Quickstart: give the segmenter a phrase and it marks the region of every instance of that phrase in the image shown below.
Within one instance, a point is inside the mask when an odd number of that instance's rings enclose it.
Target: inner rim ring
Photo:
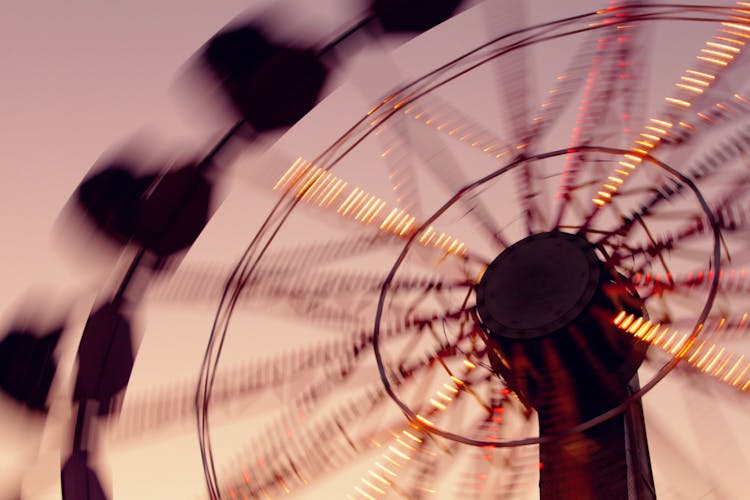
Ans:
[[[706,302],[688,338],[681,349],[668,362],[664,364],[648,382],[618,405],[600,415],[575,426],[564,432],[554,435],[499,442],[473,439],[444,430],[435,426],[425,427],[428,431],[447,439],[475,446],[486,446],[498,448],[547,443],[591,428],[598,424],[626,411],[629,406],[648,392],[676,366],[692,346],[700,332],[699,326],[705,321],[712,307],[718,290],[721,254],[719,225],[705,199],[693,181],[675,169],[650,155],[646,155],[642,157],[643,163],[651,163],[688,187],[696,197],[711,227],[713,238],[713,258],[714,272]],[[543,153],[524,158],[519,158],[505,166],[463,187],[421,225],[408,240],[382,284],[374,323],[373,338],[373,348],[380,377],[386,392],[410,420],[416,420],[416,413],[396,395],[387,376],[379,345],[380,327],[386,296],[395,275],[417,237],[465,194],[487,182],[496,178],[523,164],[572,153],[587,152],[596,152],[615,155],[631,154],[631,151],[617,148],[582,145]]]

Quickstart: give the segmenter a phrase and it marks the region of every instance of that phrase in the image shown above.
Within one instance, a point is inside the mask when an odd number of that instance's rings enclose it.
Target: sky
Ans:
[[[80,179],[113,146],[146,137],[160,151],[187,149],[203,151],[227,125],[185,90],[184,65],[211,34],[246,9],[259,10],[271,2],[132,1],[112,4],[77,0],[66,2],[29,2],[6,5],[0,23],[0,168],[0,227],[4,235],[0,253],[0,317],[5,325],[22,305],[44,303],[46,311],[70,311],[69,324],[81,326],[92,302],[108,278],[113,260],[93,258],[81,242],[71,241],[72,230],[60,215]],[[656,436],[651,450],[661,498],[734,498],[743,491],[741,465],[747,463],[742,400],[696,391],[690,378],[657,388],[646,402],[647,416],[653,419]],[[346,74],[336,75],[327,91],[342,86],[321,109],[281,140],[279,156],[245,155],[231,177],[224,205],[187,261],[231,263],[273,200],[254,180],[253,165],[313,155],[392,83],[367,64],[382,64],[378,50],[393,51],[404,39],[393,40],[370,52]],[[107,478],[117,498],[202,498],[203,486],[191,421],[141,439],[110,441],[105,455]],[[159,388],[194,377],[211,311],[159,303],[149,304],[139,316],[145,334],[127,398],[159,394]],[[21,421],[5,400],[0,405],[11,425],[0,430],[0,466],[0,500],[10,494],[19,481],[27,498],[60,498],[55,480],[67,414],[63,397],[53,404],[53,418],[45,428],[39,421]],[[319,40],[344,25],[354,9],[342,2],[299,3],[283,29]],[[426,43],[401,50],[400,66],[405,73],[431,67],[477,35],[444,29],[425,37]],[[241,362],[248,351],[256,358],[285,349],[299,334],[327,338],[327,332],[291,326],[282,324],[267,330],[285,333],[252,341],[238,339],[225,362]],[[232,450],[238,433],[258,427],[263,418],[240,408],[240,418],[223,420],[216,436],[223,449]],[[578,1],[562,5],[548,0],[534,0],[529,10],[531,19],[545,19],[585,10],[598,3]],[[311,494],[323,499],[335,491],[350,492],[358,471],[345,471],[326,480]],[[536,61],[542,66],[556,64],[556,50],[551,48]],[[61,370],[70,369],[74,337],[66,341],[68,352],[61,360]],[[662,50],[679,52],[679,46],[669,45]],[[700,453],[714,462],[707,465]]]

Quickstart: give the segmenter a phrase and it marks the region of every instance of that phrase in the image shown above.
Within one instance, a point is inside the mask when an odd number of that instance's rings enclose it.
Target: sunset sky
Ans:
[[[73,191],[98,158],[120,143],[154,144],[158,154],[177,151],[200,155],[227,126],[191,90],[184,74],[185,64],[212,34],[246,9],[259,11],[272,1],[135,0],[116,3],[75,0],[63,2],[21,2],[6,6],[0,19],[0,170],[0,228],[3,234],[0,252],[0,321],[4,328],[25,305],[50,317],[68,316],[68,324],[81,326],[98,292],[105,286],[115,261],[97,257],[60,214]],[[658,435],[651,448],[658,490],[665,499],[734,498],[747,489],[742,467],[748,464],[747,401],[699,392],[694,386],[696,378],[666,382],[646,398],[646,412]],[[368,52],[364,61],[352,63],[349,74],[336,74],[326,92],[344,84],[315,114],[286,136],[272,154],[264,156],[258,150],[242,157],[230,175],[224,205],[186,262],[213,262],[220,266],[233,262],[275,198],[252,166],[275,168],[299,156],[314,157],[346,125],[361,116],[380,95],[362,96],[365,92],[379,93],[394,84],[367,63],[379,59]],[[172,429],[132,442],[114,441],[105,454],[115,498],[202,498],[205,492],[192,418]],[[139,317],[145,334],[127,398],[157,394],[161,387],[195,378],[213,309],[192,309],[156,303],[148,305]],[[60,499],[57,465],[67,416],[64,399],[54,399],[52,419],[44,430],[40,422],[24,421],[5,400],[0,401],[0,500],[8,498],[21,482],[28,498]],[[283,11],[290,21],[281,30],[288,36],[303,32],[306,40],[323,40],[348,24],[357,10],[344,0],[317,2],[283,0],[299,9]],[[245,349],[255,357],[280,352],[302,335],[318,339],[327,338],[327,332],[284,325],[284,318],[269,319],[268,331],[284,330],[281,335],[235,341],[225,363],[242,362]],[[444,53],[471,36],[455,28],[444,27],[398,53],[397,60],[402,68],[430,67],[445,58]],[[536,0],[529,2],[529,20],[550,19],[599,7],[599,2]],[[237,447],[234,436],[258,425],[262,417],[240,412],[241,418],[222,421],[216,436],[222,447]],[[315,495],[328,499],[332,491],[350,492],[356,474],[347,471],[325,480]],[[536,61],[544,77],[559,60],[554,48],[547,48]],[[672,44],[661,53],[665,66],[680,64],[668,51],[680,52],[679,44]],[[67,339],[60,371],[69,370],[74,338]],[[386,41],[382,50],[392,51],[403,39]],[[702,476],[701,453],[713,460]],[[664,32],[652,35],[656,45],[667,37]],[[661,70],[659,78],[674,80],[673,73]],[[570,137],[554,138],[564,148]],[[657,80],[653,87],[670,84]]]

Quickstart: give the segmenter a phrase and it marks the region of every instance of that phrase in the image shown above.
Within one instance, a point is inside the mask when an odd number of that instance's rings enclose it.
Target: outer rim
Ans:
[[[512,45],[439,83],[418,87],[418,83],[423,83],[442,69],[478,51],[474,50],[423,76],[389,95],[358,120],[338,139],[315,158],[312,163],[325,164],[324,171],[333,170],[341,160],[360,144],[363,139],[396,114],[401,107],[417,99],[489,60],[504,55],[524,46],[550,39],[540,38]],[[240,275],[237,287],[240,291],[254,274],[255,268],[288,215],[297,205],[298,199],[289,198],[288,193],[284,193],[253,238],[235,271],[227,281],[228,289],[233,278]],[[674,8],[675,4],[638,5],[647,12],[633,20],[642,22],[672,20],[720,23],[724,18],[709,16],[729,12],[732,7],[720,6],[694,6],[680,5],[681,10],[692,12],[693,16],[669,17],[675,13],[659,9]],[[582,424],[563,434],[542,439],[538,438],[500,443],[471,440],[435,428],[431,429],[435,434],[461,442],[480,446],[503,447],[542,443],[576,432],[587,429],[608,418],[624,411],[633,400],[642,396],[665,375],[660,372],[658,380],[649,382],[630,399],[603,418],[598,417]],[[374,348],[380,376],[389,395],[395,397],[386,377],[379,349],[379,321],[385,294],[396,270],[414,240],[413,236],[408,241],[394,268],[383,283],[373,335]],[[720,245],[718,224],[694,183],[672,168],[648,155],[642,158],[653,163],[680,179],[694,191],[708,217],[714,234],[714,253],[717,270],[719,265]],[[578,146],[517,160],[479,181],[484,182],[504,173],[527,161],[532,161],[578,151],[596,151],[614,154],[623,154],[632,152],[613,148],[587,146]],[[590,12],[544,25],[538,25],[499,37],[491,43],[496,43],[512,35],[552,25],[557,26],[573,21],[595,16],[598,12]],[[668,372],[676,365],[693,343],[697,335],[695,331],[685,343],[684,347],[663,369],[669,366]],[[358,137],[355,130],[377,112],[381,112],[372,127]],[[222,303],[217,307],[216,318],[223,314],[231,321],[233,306]],[[718,271],[711,283],[709,302],[713,303],[718,285]],[[415,418],[415,414],[405,405],[396,400],[408,418]],[[472,188],[471,184],[462,189],[448,203],[452,203],[466,191]],[[583,30],[575,30],[564,33],[569,34],[598,29],[603,26],[591,26]],[[416,234],[441,214],[437,213],[418,228]],[[711,306],[704,308],[701,316],[704,320]],[[614,7],[611,11],[624,10],[624,7]],[[272,234],[263,239],[264,230]],[[390,104],[402,98],[395,106]],[[448,204],[439,211],[448,209]],[[699,17],[702,12],[707,17]]]

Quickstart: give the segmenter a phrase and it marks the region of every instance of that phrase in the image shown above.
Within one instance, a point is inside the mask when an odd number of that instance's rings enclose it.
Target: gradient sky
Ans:
[[[201,115],[202,109],[180,99],[174,81],[183,63],[221,26],[248,7],[250,2],[231,0],[215,3],[186,0],[133,1],[114,3],[73,0],[65,2],[18,2],[4,7],[0,22],[0,139],[1,150],[0,225],[3,235],[0,257],[0,317],[5,323],[25,297],[42,294],[57,311],[75,303],[72,323],[81,322],[107,268],[85,269],[81,258],[53,234],[66,234],[66,226],[55,225],[61,210],[79,181],[104,151],[134,135],[157,137],[167,145],[207,145],[223,126]],[[718,498],[710,492],[723,473],[734,481],[743,479],[739,471],[712,468],[712,477],[690,477],[686,487],[681,478],[702,466],[697,458],[706,439],[715,439],[710,448],[714,453],[726,439],[711,427],[725,424],[735,437],[748,421],[737,408],[690,389],[692,382],[683,380],[648,397],[647,406],[662,434],[678,444],[651,448],[662,498]],[[118,443],[109,457],[117,498],[196,498],[203,494],[196,445],[190,424],[174,432],[130,445]],[[204,341],[204,330],[189,332],[185,325],[206,320],[205,312],[183,311],[176,307],[164,307],[156,313],[149,309],[147,332],[133,378],[132,391],[152,392],[151,380],[172,381],[192,376]],[[56,431],[48,429],[41,442],[42,454],[36,460],[17,451],[22,439],[40,433],[38,426],[17,424],[25,431],[17,434],[7,426],[0,431],[0,442],[10,442],[12,446],[0,445],[0,468],[9,471],[0,477],[0,499],[5,498],[4,486],[24,475],[24,489],[36,498],[60,498],[54,485]],[[223,250],[222,262],[230,262],[246,237],[218,224],[198,246],[199,261]],[[321,7],[310,9],[310,3],[286,29],[291,31],[306,23],[314,24],[320,36],[344,17],[340,2],[328,1]],[[568,11],[555,1],[532,1],[532,18],[556,17]],[[230,197],[230,211],[265,211],[268,199],[246,197],[239,201]],[[224,425],[218,439],[230,440],[233,433],[256,424],[245,419]],[[347,491],[352,479],[343,475],[326,482],[326,486]],[[300,130],[304,149],[320,142],[310,128]],[[598,2],[576,1],[574,11],[585,11]],[[729,484],[724,491],[743,492],[742,484]],[[676,454],[687,457],[688,467],[670,458]],[[747,450],[748,440],[746,432],[737,448]],[[435,44],[452,45],[451,38],[436,39]],[[163,357],[169,357],[168,374],[163,373]],[[253,9],[267,3],[252,0]],[[352,100],[355,110],[365,103]],[[34,465],[22,473],[31,459]],[[271,352],[276,346],[262,346]]]

